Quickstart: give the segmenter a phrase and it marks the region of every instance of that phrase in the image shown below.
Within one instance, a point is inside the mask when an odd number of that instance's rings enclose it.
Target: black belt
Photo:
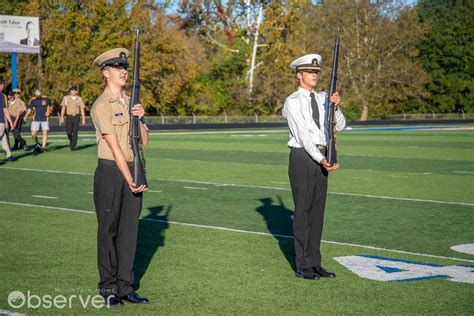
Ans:
[[[99,158],[98,160],[98,164],[100,165],[113,166],[117,166],[117,165],[115,161],[116,160],[112,160]],[[133,166],[133,162],[126,161],[129,167]]]

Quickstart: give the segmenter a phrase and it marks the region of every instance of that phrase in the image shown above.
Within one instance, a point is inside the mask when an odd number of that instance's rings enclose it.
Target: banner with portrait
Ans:
[[[38,17],[15,16],[5,15],[0,15],[0,52],[31,53],[39,54],[40,50],[40,26]]]

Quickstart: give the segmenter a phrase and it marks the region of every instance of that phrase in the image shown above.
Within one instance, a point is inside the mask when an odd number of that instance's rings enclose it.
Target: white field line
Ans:
[[[352,196],[362,197],[373,198],[381,199],[396,200],[407,201],[422,202],[429,203],[444,204],[459,205],[470,206],[474,206],[474,204],[470,203],[456,202],[441,201],[435,200],[417,199],[411,198],[401,198],[385,196],[377,196],[373,195],[357,194],[350,193],[334,192],[329,192],[329,194],[339,195]]]
[[[453,171],[453,173],[466,174],[474,174],[474,172],[466,171]]]
[[[434,200],[423,199],[407,198],[384,196],[361,194],[354,193],[336,192],[328,192],[328,194],[340,195],[345,196],[352,196],[370,198],[390,200],[395,200],[426,203],[446,204],[453,205],[474,206],[474,203],[455,202]],[[265,186],[250,185],[240,184],[230,184],[190,180],[180,179],[158,178],[149,178],[150,180],[189,183],[211,185],[219,187],[236,187],[251,188],[264,189],[277,190],[290,191],[290,188],[273,187]],[[44,170],[28,168],[9,167],[5,166],[0,166],[0,169],[30,171],[49,173],[79,175],[92,176],[92,173],[76,172],[63,171],[51,170]]]
[[[160,193],[163,191],[155,190],[149,190],[147,192],[156,193]]]
[[[180,135],[202,135],[211,134],[209,135],[216,134],[260,134],[264,133],[281,134],[288,135],[288,129],[274,129],[272,130],[236,130],[214,131],[193,131],[171,132],[164,132],[166,131],[161,132],[153,131],[148,134],[154,136]],[[49,135],[48,138],[65,138],[68,136],[64,134],[56,134],[52,135]],[[81,133],[79,139],[82,139],[82,137],[92,137],[96,135],[94,134]]]
[[[274,234],[263,232],[252,231],[215,226],[196,224],[179,222],[153,219],[142,218],[139,220],[145,221],[165,223],[193,227],[210,229],[241,233],[276,237],[281,238],[293,239],[293,236],[287,235]],[[344,246],[361,248],[374,250],[391,252],[412,255],[435,258],[474,263],[474,260],[428,254],[385,248],[366,245],[356,244],[325,240],[321,240],[324,243],[334,244]],[[5,201],[0,201],[0,204],[11,205],[24,206],[57,210],[93,214],[96,212],[74,209],[57,207],[13,202]]]
[[[37,195],[30,195],[33,197],[47,199],[57,199],[58,197],[49,196]]]
[[[0,315],[13,316],[27,316],[27,314],[18,313],[18,312],[9,311],[4,309],[0,309]]]
[[[206,190],[209,188],[199,187],[194,187],[184,186],[185,189],[200,190]]]

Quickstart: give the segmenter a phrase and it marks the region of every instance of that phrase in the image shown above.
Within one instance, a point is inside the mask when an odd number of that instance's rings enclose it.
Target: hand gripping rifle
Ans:
[[[132,106],[140,103],[140,84],[139,79],[140,57],[140,52],[139,31],[137,28],[136,33],[136,39],[134,51],[133,79],[132,84],[132,90],[129,109],[130,117],[130,127],[129,132],[130,142],[133,153],[133,169],[132,171],[133,181],[137,186],[144,185],[148,186],[145,174],[145,163],[141,139],[140,124],[138,116],[132,114]]]
[[[336,92],[337,74],[338,67],[339,45],[339,30],[337,31],[336,40],[334,46],[333,60],[331,76],[328,91],[328,110],[326,114],[326,117],[328,125],[328,145],[327,159],[330,166],[337,162],[336,151],[336,140],[335,133],[336,135],[335,120],[335,107],[334,103],[330,101],[330,97]]]

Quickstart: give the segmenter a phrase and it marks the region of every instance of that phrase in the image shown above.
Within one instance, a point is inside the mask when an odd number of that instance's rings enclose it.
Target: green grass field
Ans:
[[[286,130],[276,129],[251,131],[165,132],[154,133],[145,152],[150,189],[144,198],[136,264],[139,293],[149,298],[152,303],[146,306],[124,306],[118,310],[96,309],[90,305],[85,309],[75,300],[72,309],[73,314],[109,313],[138,314],[395,314],[474,314],[474,282],[454,282],[445,277],[406,282],[384,282],[362,278],[333,258],[362,255],[406,260],[429,264],[471,266],[474,273],[474,255],[453,251],[450,246],[474,243],[474,130],[386,131],[345,131],[338,134],[339,160],[344,167],[331,175],[322,246],[323,265],[339,276],[332,280],[308,281],[296,278],[292,269],[293,260],[292,219],[293,204],[287,176],[288,153]],[[17,162],[0,161],[1,189],[0,200],[0,310],[32,314],[70,313],[71,309],[27,308],[14,309],[7,301],[10,292],[17,291],[39,295],[94,295],[98,278],[96,266],[96,221],[91,192],[97,158],[93,134],[84,132],[79,139],[80,151],[69,152],[65,134],[52,134],[48,152],[38,156],[18,151],[20,158]]]

